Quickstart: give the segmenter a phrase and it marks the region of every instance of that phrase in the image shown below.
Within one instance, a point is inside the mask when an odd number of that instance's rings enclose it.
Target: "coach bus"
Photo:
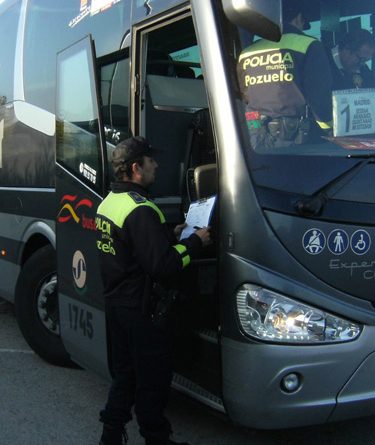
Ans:
[[[108,358],[105,318],[96,247],[95,210],[108,191],[112,177],[109,161],[114,145],[130,135],[142,135],[163,151],[158,156],[159,174],[152,193],[171,226],[182,221],[190,202],[217,195],[212,227],[214,244],[181,278],[182,292],[189,297],[180,300],[177,310],[174,387],[224,413],[237,424],[259,428],[285,428],[375,414],[375,385],[373,377],[375,362],[375,196],[374,177],[375,139],[374,90],[359,88],[333,92],[334,132],[313,144],[308,142],[279,148],[251,146],[245,103],[240,92],[237,68],[242,51],[260,38],[278,41],[282,34],[281,0],[255,1],[213,0],[1,0],[0,11],[0,295],[15,304],[16,317],[25,339],[42,358],[58,366],[76,364],[109,378],[111,368]],[[359,28],[373,32],[375,4],[372,0],[308,1],[310,28],[304,32],[320,40],[330,52],[348,31]],[[366,69],[374,76],[372,59],[366,61]],[[287,68],[281,63],[274,68],[281,72]]]

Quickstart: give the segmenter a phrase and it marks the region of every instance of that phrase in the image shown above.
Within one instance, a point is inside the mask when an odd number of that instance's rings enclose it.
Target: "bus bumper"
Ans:
[[[310,425],[375,414],[375,348],[373,340],[375,333],[375,327],[366,326],[358,339],[352,342],[328,345],[292,346],[258,343],[245,343],[222,337],[223,380],[223,401],[228,416],[236,423],[249,427],[264,429],[277,429]],[[296,391],[288,393],[282,386],[282,379],[290,373],[294,373],[300,376],[300,385]]]

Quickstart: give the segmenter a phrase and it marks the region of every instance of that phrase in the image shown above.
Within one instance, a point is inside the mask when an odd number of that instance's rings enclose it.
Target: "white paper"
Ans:
[[[209,225],[212,214],[213,209],[216,199],[216,195],[211,197],[203,200],[201,200],[191,203],[189,208],[185,222],[187,225],[182,231],[180,239],[188,238],[191,234],[197,230],[197,228],[207,227]]]
[[[350,136],[375,133],[375,89],[357,89],[355,90],[339,90],[333,92],[333,132],[335,137],[340,136]]]

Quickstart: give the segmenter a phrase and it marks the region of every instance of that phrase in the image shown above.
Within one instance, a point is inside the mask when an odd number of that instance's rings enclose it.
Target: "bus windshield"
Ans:
[[[283,7],[283,34],[279,43],[262,39],[246,30],[227,24],[224,28],[226,33],[227,53],[231,56],[228,63],[232,68],[232,85],[244,139],[244,153],[263,208],[312,216],[324,215],[328,219],[366,223],[373,221],[373,210],[369,205],[375,203],[375,194],[372,182],[375,153],[375,78],[374,71],[375,43],[373,33],[375,6],[372,0],[307,2],[286,2]],[[300,203],[307,202],[322,193],[330,205],[304,206]],[[361,211],[354,216],[348,202],[362,203]]]

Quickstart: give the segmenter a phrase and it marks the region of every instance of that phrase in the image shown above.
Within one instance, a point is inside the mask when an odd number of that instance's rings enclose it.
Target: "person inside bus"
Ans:
[[[371,60],[375,52],[375,41],[372,35],[369,31],[362,29],[358,29],[346,34],[342,40],[331,50],[332,56],[331,60],[333,79],[333,89],[338,90],[360,88],[375,88],[375,77],[373,73],[366,64],[367,61]]]
[[[246,119],[253,148],[262,147],[269,148],[303,144],[307,142],[321,142],[321,136],[332,127],[332,105],[331,101],[332,81],[330,65],[325,49],[320,41],[303,33],[303,30],[310,27],[304,4],[301,0],[284,0],[283,5],[283,34],[280,42],[273,42],[263,39],[257,41],[241,52],[237,66],[240,89],[246,104]]]
[[[98,237],[97,242],[104,292],[107,325],[110,336],[110,349],[113,380],[106,405],[99,415],[104,425],[100,445],[122,445],[128,441],[124,425],[132,419],[131,410],[134,405],[140,433],[145,439],[145,445],[160,445],[177,444],[170,439],[171,426],[164,414],[168,398],[172,375],[170,346],[171,340],[166,316],[171,293],[166,288],[192,260],[200,255],[202,248],[211,243],[209,228],[200,228],[187,238],[177,242],[184,225],[179,225],[170,234],[162,211],[150,200],[148,188],[155,181],[155,173],[158,166],[153,156],[155,151],[143,137],[125,139],[117,145],[112,154],[112,164],[116,180],[112,185],[112,191],[98,207],[96,221]]]

